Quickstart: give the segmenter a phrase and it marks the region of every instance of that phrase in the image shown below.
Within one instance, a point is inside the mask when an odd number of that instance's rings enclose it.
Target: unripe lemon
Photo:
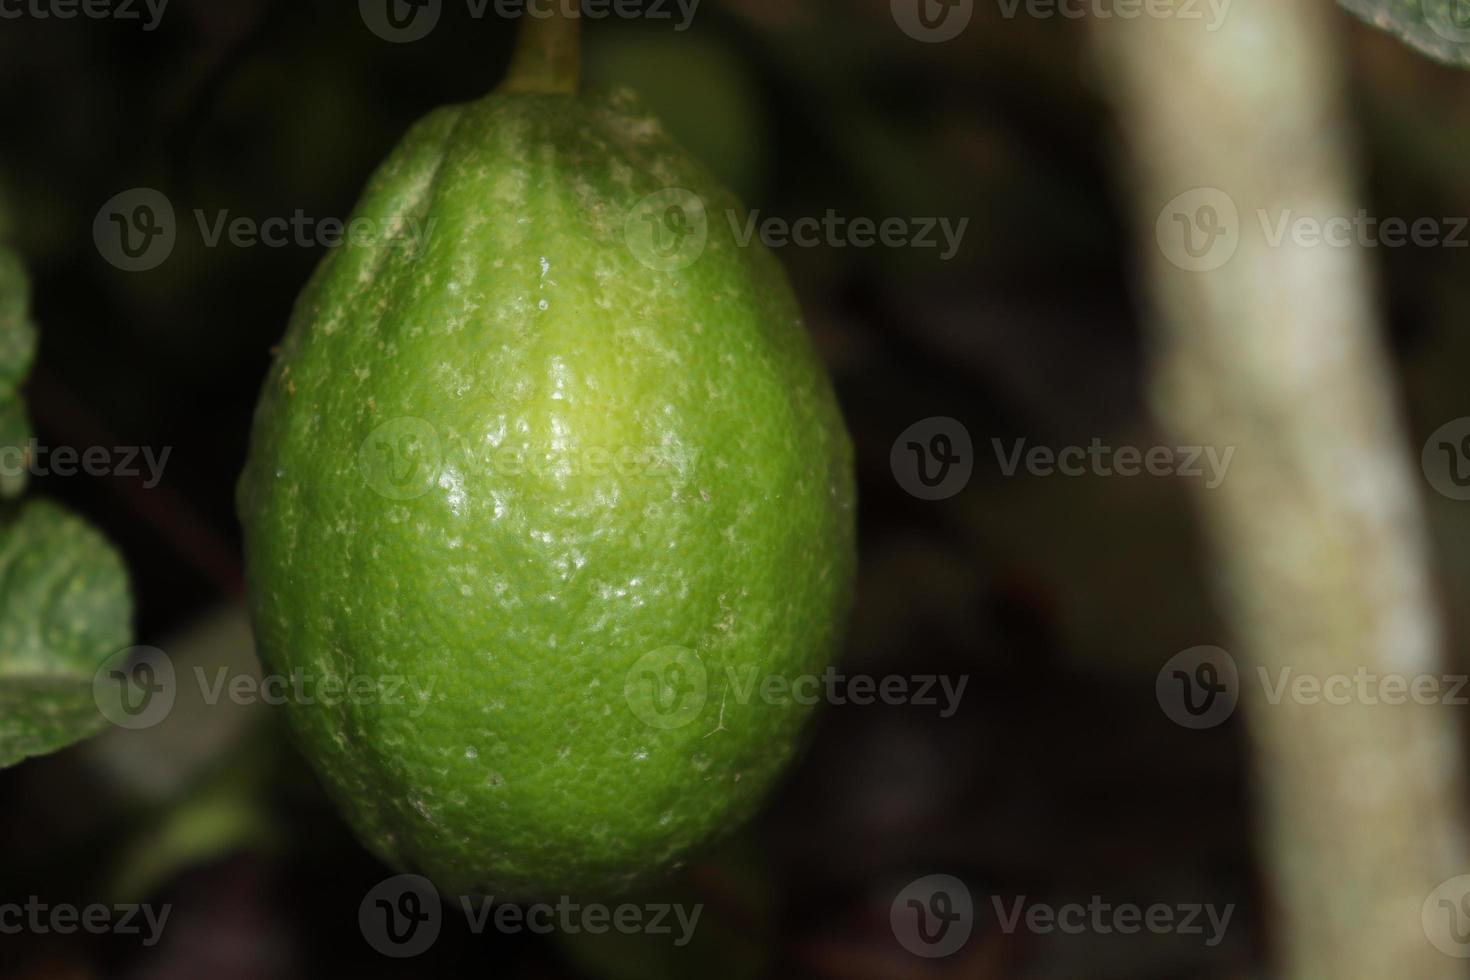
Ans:
[[[747,816],[794,753],[816,686],[788,684],[831,663],[850,601],[855,563],[852,453],[831,388],[778,263],[758,242],[739,243],[740,206],[630,98],[500,92],[473,103],[440,109],[416,124],[370,180],[341,246],[326,256],[299,300],[261,396],[239,494],[253,618],[265,667],[284,679],[288,718],[298,742],[362,841],[392,866],[426,875],[447,892],[525,896],[614,891],[652,876]]]

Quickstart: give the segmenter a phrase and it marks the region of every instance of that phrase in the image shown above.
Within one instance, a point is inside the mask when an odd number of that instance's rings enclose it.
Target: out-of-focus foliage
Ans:
[[[1465,17],[1462,0],[1338,0],[1343,6],[1366,21],[1395,35],[1427,55],[1444,63],[1461,67],[1470,66],[1470,20]]]
[[[132,604],[126,572],[119,555],[101,534],[60,506],[49,502],[0,503],[0,767],[12,765],[28,757],[52,752],[98,733],[106,724],[94,685],[96,673],[108,656],[126,647],[131,635]],[[30,427],[20,391],[34,360],[38,335],[30,317],[30,286],[18,257],[11,250],[0,245],[0,498],[15,498],[25,489],[29,470]]]
[[[0,244],[0,453],[7,454],[8,462],[0,467],[0,499],[12,498],[22,492],[26,484],[27,469],[16,464],[23,461],[31,426],[19,388],[31,369],[36,347],[36,331],[29,314],[30,290],[20,258],[12,251]],[[0,214],[0,233],[3,233],[4,218]]]

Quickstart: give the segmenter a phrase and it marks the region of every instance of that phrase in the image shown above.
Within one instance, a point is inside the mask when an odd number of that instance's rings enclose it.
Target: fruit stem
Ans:
[[[579,89],[580,75],[579,41],[580,5],[562,2],[546,4],[528,4],[507,75],[500,91],[576,95]]]

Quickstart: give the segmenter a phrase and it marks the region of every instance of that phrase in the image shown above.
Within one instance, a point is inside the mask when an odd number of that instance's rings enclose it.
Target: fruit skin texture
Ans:
[[[855,560],[853,454],[834,397],[779,264],[756,240],[739,246],[726,213],[745,212],[624,93],[603,97],[496,93],[476,102],[437,110],[418,123],[373,176],[354,214],[390,230],[420,229],[418,242],[346,245],[328,253],[301,296],[265,384],[238,493],[253,621],[267,671],[304,680],[285,708],[296,739],[362,841],[391,866],[428,876],[444,892],[516,897],[614,893],[644,882],[747,817],[797,749],[809,706],[760,694],[764,678],[820,674],[835,656],[852,595]],[[637,201],[679,187],[704,204],[708,237],[702,252],[682,269],[639,259]],[[329,682],[359,685],[359,696],[332,698]],[[661,205],[652,220],[677,223]]]

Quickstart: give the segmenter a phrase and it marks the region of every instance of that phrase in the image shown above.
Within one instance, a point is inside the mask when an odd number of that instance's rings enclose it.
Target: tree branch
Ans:
[[[1315,0],[1238,0],[1216,32],[1180,16],[1098,21],[1098,50],[1134,162],[1129,173],[1157,314],[1153,400],[1165,424],[1190,443],[1237,448],[1227,480],[1201,501],[1241,659],[1241,696],[1252,739],[1268,869],[1284,919],[1282,976],[1339,980],[1463,977],[1463,964],[1433,947],[1420,911],[1439,882],[1466,871],[1460,751],[1448,706],[1374,704],[1356,692],[1345,705],[1273,694],[1283,668],[1324,681],[1336,675],[1443,677],[1442,637],[1429,579],[1425,528],[1389,372],[1376,332],[1372,275],[1362,248],[1274,239],[1284,217],[1350,218],[1357,212],[1350,142],[1344,126],[1331,4]]]

